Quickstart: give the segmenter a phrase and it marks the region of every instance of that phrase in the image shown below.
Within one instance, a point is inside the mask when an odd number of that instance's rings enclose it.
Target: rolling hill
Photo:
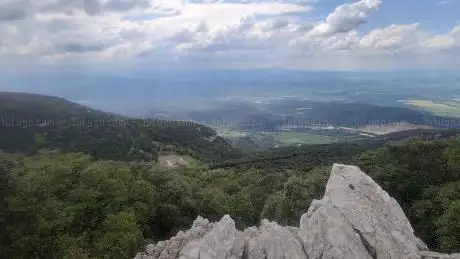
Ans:
[[[214,161],[231,157],[239,157],[240,153],[223,139],[216,136],[216,132],[211,128],[191,122],[134,119],[92,109],[66,100],[62,98],[32,94],[7,92],[0,95],[0,149],[10,152],[33,153],[40,149],[59,149],[65,151],[76,151],[90,154],[99,159],[122,160],[155,160],[160,152],[172,152],[180,154],[187,154],[204,161]]]

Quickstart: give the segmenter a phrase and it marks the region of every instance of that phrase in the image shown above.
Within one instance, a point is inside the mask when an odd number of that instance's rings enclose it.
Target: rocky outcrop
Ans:
[[[335,164],[333,168],[322,200],[313,201],[306,214],[301,217],[299,228],[281,226],[274,222],[263,220],[260,227],[253,227],[239,232],[235,227],[235,223],[228,214],[216,223],[211,223],[205,219],[198,217],[194,222],[191,229],[185,232],[180,232],[170,240],[147,246],[146,251],[137,255],[135,259],[167,259],[171,258],[192,259],[279,259],[285,258],[294,259],[322,259],[327,258],[362,259],[390,258],[413,259],[460,258],[460,255],[446,255],[428,251],[427,246],[413,234],[413,230],[403,211],[397,202],[368,176],[357,167]]]
[[[306,252],[313,258],[419,258],[419,251],[417,247],[418,239],[414,236],[412,227],[398,203],[376,184],[372,179],[360,171],[357,167],[341,165],[334,165],[323,200],[313,202],[307,214],[303,215],[300,222],[300,235],[306,248]]]

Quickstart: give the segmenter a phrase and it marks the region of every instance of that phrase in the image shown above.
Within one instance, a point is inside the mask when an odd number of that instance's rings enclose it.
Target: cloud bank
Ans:
[[[431,34],[420,29],[420,23],[404,24],[389,24],[383,27],[360,30],[385,3],[381,0],[361,0],[339,5],[321,20],[313,20],[316,0],[153,0],[0,0],[0,63],[16,60],[59,63],[77,60],[81,62],[135,62],[145,65],[166,65],[171,62],[208,67],[272,67],[318,69],[410,68],[443,66],[449,68],[460,67],[460,25],[454,25],[450,32],[442,34]]]

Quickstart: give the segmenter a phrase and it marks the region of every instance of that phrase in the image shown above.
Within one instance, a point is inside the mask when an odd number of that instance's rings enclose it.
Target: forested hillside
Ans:
[[[436,140],[449,139],[458,135],[460,131],[455,129],[422,129],[418,130],[412,130],[393,133],[369,139],[357,140],[341,143],[324,144],[314,145],[306,145],[299,147],[292,147],[274,148],[255,152],[250,156],[246,156],[242,158],[229,158],[222,162],[218,161],[211,164],[210,168],[214,169],[219,168],[235,168],[244,169],[248,168],[269,169],[277,168],[286,169],[294,169],[301,168],[305,169],[312,168],[322,165],[329,165],[333,163],[352,163],[355,156],[363,152],[381,147],[390,142],[410,139],[415,140]]]
[[[134,162],[97,161],[85,154],[52,152],[47,151],[31,156],[0,154],[0,163],[2,199],[1,240],[3,245],[1,253],[11,258],[47,258],[51,254],[59,259],[72,254],[71,258],[127,258],[134,254],[148,238],[161,239],[173,235],[180,229],[189,227],[195,217],[201,215],[214,220],[226,214],[232,214],[239,228],[255,225],[263,218],[275,220],[281,224],[296,225],[300,215],[305,212],[312,199],[321,197],[330,167],[320,166],[307,171],[302,168],[292,169],[228,169],[208,170],[201,168],[185,168],[166,171]],[[417,235],[421,237],[434,249],[444,251],[459,250],[460,186],[460,144],[458,140],[440,141],[413,141],[390,144],[378,150],[366,152],[354,158],[354,162],[368,172],[393,196],[397,198],[414,226]]]
[[[137,160],[151,161],[156,159],[162,150],[167,150],[182,154],[187,154],[204,161],[218,161],[227,158],[236,158],[242,155],[235,150],[224,140],[216,136],[215,131],[208,127],[190,122],[176,121],[142,120],[123,117],[95,110],[55,97],[17,93],[0,93],[0,149],[10,152],[33,153],[40,149],[59,149],[63,151],[82,152],[89,154],[98,159],[124,160],[128,161]]]
[[[377,141],[286,148],[245,156],[217,137],[212,129],[197,124],[145,123],[139,120],[124,126],[72,125],[72,119],[113,119],[116,116],[77,106],[61,99],[38,100],[25,94],[17,106],[2,105],[2,116],[54,120],[57,123],[25,127],[4,124],[0,130],[0,254],[6,258],[132,258],[146,244],[175,235],[179,230],[188,228],[198,214],[211,220],[220,219],[224,214],[231,214],[238,228],[257,225],[262,218],[274,220],[282,225],[296,225],[301,214],[304,214],[313,199],[321,198],[333,162],[355,164],[371,175],[391,196],[397,198],[417,233],[432,249],[446,252],[460,250],[460,140],[455,131],[425,131],[423,134],[401,133],[396,136],[383,137]],[[155,155],[167,146],[175,152],[192,155],[202,163],[200,165],[168,169],[155,166]],[[57,106],[63,112],[52,115]],[[127,118],[116,118],[128,122]]]

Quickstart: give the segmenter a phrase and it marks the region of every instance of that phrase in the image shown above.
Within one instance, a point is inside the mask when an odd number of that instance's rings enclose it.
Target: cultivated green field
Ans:
[[[400,101],[410,106],[433,113],[434,115],[452,117],[460,118],[460,101],[455,100],[445,101],[420,100],[404,100]]]
[[[274,134],[275,142],[280,145],[306,144],[322,144],[329,143],[337,141],[337,139],[333,137],[329,136],[322,135],[304,132],[277,132],[275,133]]]

